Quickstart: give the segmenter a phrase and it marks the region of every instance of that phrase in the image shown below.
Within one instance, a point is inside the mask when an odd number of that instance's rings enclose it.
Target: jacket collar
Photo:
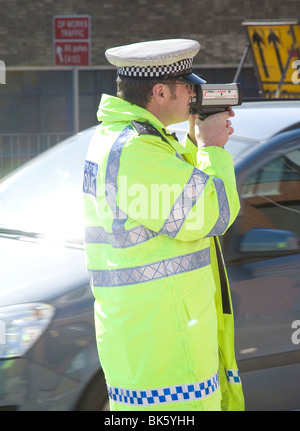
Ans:
[[[114,123],[112,122],[132,122],[130,121],[148,122],[160,132],[168,141],[177,153],[182,154],[189,152],[176,138],[153,114],[145,109],[120,98],[104,94],[103,93],[97,114],[98,121]]]

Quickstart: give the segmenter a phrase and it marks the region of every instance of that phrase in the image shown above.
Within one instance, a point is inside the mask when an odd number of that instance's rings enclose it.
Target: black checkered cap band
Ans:
[[[135,67],[134,66],[120,67],[118,69],[118,74],[124,76],[130,77],[153,78],[167,76],[171,75],[172,76],[177,76],[192,73],[192,63],[193,59],[186,59],[179,61],[170,65],[161,66],[157,66]]]

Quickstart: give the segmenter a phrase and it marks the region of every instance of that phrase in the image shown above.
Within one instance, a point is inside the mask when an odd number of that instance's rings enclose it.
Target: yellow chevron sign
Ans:
[[[300,31],[299,22],[295,20],[288,21],[263,21],[242,22],[246,27],[249,41],[252,51],[261,88],[265,97],[299,97],[300,89]]]

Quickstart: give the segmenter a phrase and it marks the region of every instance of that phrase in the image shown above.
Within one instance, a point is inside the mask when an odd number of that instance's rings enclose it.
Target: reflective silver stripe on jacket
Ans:
[[[118,189],[117,182],[118,175],[119,171],[120,160],[122,149],[125,144],[136,132],[130,124],[122,131],[114,143],[112,147],[108,158],[106,170],[105,184],[105,188],[108,205],[109,205],[113,213],[114,217],[112,228],[113,231],[117,231],[124,230],[124,225],[128,217],[116,204],[116,197]]]
[[[217,193],[218,197],[219,209],[219,218],[210,232],[207,236],[218,236],[223,234],[226,230],[228,226],[230,219],[230,210],[224,183],[220,178],[214,177],[213,180]]]
[[[104,228],[100,226],[87,226],[85,229],[85,243],[95,243],[109,244],[115,248],[124,248],[134,246],[149,240],[150,239],[159,235],[159,233],[154,232],[141,225],[130,230],[123,230],[119,232],[114,232],[112,233],[106,232]]]
[[[108,270],[88,270],[91,285],[97,287],[103,287],[122,286],[151,281],[198,269],[210,264],[210,248],[205,248],[205,249],[192,253],[151,263],[152,264],[138,266],[134,267]]]
[[[165,222],[160,232],[169,236],[174,237],[177,235],[188,214],[196,202],[203,191],[209,176],[196,168],[195,167],[189,180],[185,186],[183,191],[174,204],[171,211],[169,216]]]
[[[200,400],[209,396],[216,392],[219,387],[219,381],[218,372],[211,377],[202,381],[194,383],[169,386],[155,389],[146,389],[142,390],[121,388],[119,387],[114,387],[107,384],[108,394],[111,400],[120,403],[135,406],[153,406],[168,403],[191,401]]]

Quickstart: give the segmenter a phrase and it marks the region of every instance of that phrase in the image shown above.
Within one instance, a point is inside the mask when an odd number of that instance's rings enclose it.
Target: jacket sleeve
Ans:
[[[157,232],[182,241],[190,241],[209,236],[222,235],[234,221],[240,208],[235,179],[232,156],[225,150],[217,147],[207,147],[197,151],[197,148],[184,154],[184,159],[177,154],[169,144],[151,136],[139,136],[132,139],[123,149],[119,165],[117,204],[128,217],[126,227],[128,229],[141,224],[151,231]]]

